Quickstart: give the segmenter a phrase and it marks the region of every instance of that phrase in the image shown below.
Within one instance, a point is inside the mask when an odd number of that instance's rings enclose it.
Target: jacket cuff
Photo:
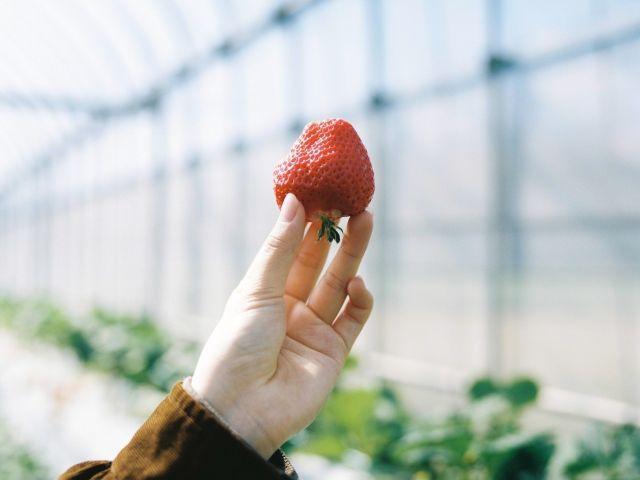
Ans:
[[[289,480],[298,478],[286,457],[279,451],[266,461],[240,437],[232,432],[215,414],[194,398],[178,383],[138,431],[128,445],[121,451],[112,464],[112,470],[117,478],[173,478],[190,479],[213,478],[238,479],[276,479]]]
[[[236,438],[257,454],[255,450],[243,440],[241,436],[236,432],[211,404],[194,390],[191,384],[191,377],[186,377],[182,383],[183,389],[194,399],[199,403],[222,425]],[[268,462],[281,471],[289,476],[284,478],[299,479],[290,461],[283,452],[279,449],[269,458]]]

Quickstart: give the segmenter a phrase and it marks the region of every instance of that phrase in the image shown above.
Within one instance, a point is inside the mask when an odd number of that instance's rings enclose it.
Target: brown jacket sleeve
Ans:
[[[283,453],[278,450],[267,462],[245,442],[230,431],[197,401],[190,396],[179,382],[160,404],[113,461],[95,461],[85,462],[74,466],[60,476],[58,480],[116,480],[179,479],[183,480],[230,479],[274,479],[293,480],[299,478]]]

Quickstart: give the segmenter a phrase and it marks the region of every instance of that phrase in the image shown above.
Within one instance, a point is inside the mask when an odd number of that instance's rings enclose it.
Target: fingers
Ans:
[[[349,220],[344,238],[340,248],[328,269],[309,297],[308,306],[313,311],[326,323],[332,323],[343,304],[347,294],[347,282],[356,275],[358,268],[366,250],[373,227],[373,219],[371,214],[365,211]]]
[[[317,231],[320,225],[314,222],[310,226],[306,234],[301,247],[296,257],[286,282],[285,293],[300,301],[306,302],[310,293],[315,285],[325,263],[330,247],[330,243],[324,240],[317,240]]]
[[[305,225],[305,215],[304,208],[293,194],[287,194],[281,208],[281,212],[275,225],[262,246],[241,283],[242,289],[260,298],[281,297],[284,293],[285,283],[294,260],[295,254],[303,236]]]
[[[349,282],[348,287],[348,299],[343,310],[338,316],[333,325],[334,330],[341,336],[349,352],[360,333],[372,310],[373,304],[373,296],[367,289],[362,278],[356,277]]]

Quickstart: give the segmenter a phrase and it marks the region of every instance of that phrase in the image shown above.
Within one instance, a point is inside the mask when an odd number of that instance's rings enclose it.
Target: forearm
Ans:
[[[87,462],[74,466],[61,476],[59,480],[122,479],[178,478],[186,480],[208,478],[242,479],[246,478],[265,479],[290,479],[298,477],[279,451],[267,462],[247,444],[232,432],[201,404],[186,392],[182,385],[178,383],[128,443],[112,462]]]

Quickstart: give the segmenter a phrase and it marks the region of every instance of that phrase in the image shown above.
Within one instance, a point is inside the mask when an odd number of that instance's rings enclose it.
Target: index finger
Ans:
[[[286,279],[293,263],[296,252],[302,240],[305,226],[305,214],[303,204],[292,194],[287,194],[277,221],[248,270],[241,283],[243,287],[259,297],[281,297],[284,292]]]

